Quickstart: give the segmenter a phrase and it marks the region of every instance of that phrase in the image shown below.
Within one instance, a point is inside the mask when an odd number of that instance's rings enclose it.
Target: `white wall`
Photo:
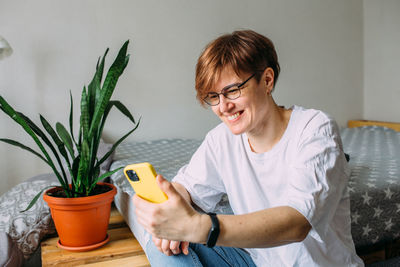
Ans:
[[[386,0],[382,1],[364,0],[364,119],[399,122],[400,120],[400,22],[400,1],[396,0]]]
[[[129,140],[140,140],[175,137],[202,138],[208,130],[219,122],[210,111],[202,108],[195,101],[194,80],[194,71],[196,60],[204,45],[221,34],[244,28],[250,28],[268,36],[275,42],[281,63],[282,72],[274,94],[278,103],[288,106],[295,104],[322,109],[333,115],[342,127],[348,119],[361,117],[363,106],[362,90],[363,76],[363,33],[362,29],[363,9],[361,0],[300,0],[208,1],[183,0],[155,1],[124,0],[112,1],[99,0],[83,1],[40,0],[34,1],[0,0],[0,35],[5,36],[14,49],[14,54],[0,63],[0,94],[19,110],[34,118],[38,123],[38,112],[44,115],[53,123],[60,121],[67,124],[70,88],[77,104],[84,83],[88,84],[92,76],[97,58],[102,54],[108,45],[111,49],[108,59],[109,63],[124,41],[130,39],[131,60],[117,87],[114,98],[122,100],[137,117],[142,116],[142,124]],[[49,172],[49,168],[27,153],[0,143],[0,168],[2,172],[2,193],[22,180],[40,173]],[[9,137],[31,144],[30,140],[4,114],[0,114],[0,137]],[[111,117],[105,132],[106,137],[113,140],[129,129],[126,121],[116,111]]]

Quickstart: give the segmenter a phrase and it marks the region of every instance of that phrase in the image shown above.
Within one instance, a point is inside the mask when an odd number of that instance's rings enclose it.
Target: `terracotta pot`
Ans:
[[[97,183],[101,185],[106,185],[112,188],[112,190],[98,195],[85,197],[71,198],[64,198],[49,196],[48,193],[63,190],[60,188],[54,188],[47,190],[43,196],[50,208],[52,217],[58,234],[60,239],[58,245],[64,249],[82,251],[91,250],[104,244],[108,241],[107,230],[109,222],[111,203],[117,191],[115,187],[111,184],[105,183]]]

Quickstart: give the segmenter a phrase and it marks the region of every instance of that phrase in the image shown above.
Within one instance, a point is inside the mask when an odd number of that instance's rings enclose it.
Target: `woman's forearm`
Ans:
[[[305,239],[311,227],[305,217],[296,210],[290,207],[285,206],[281,207],[272,208],[252,213],[241,215],[218,215],[220,226],[220,234],[217,241],[217,245],[222,246],[226,246],[248,248],[261,248],[278,246],[301,241]],[[208,215],[202,214],[200,219],[201,225],[196,228],[196,236],[199,238],[198,243],[206,243],[207,235],[211,225],[211,221]]]
[[[222,246],[226,246],[248,248],[256,248],[271,247],[283,245],[304,240],[311,228],[310,224],[305,217],[296,210],[287,206],[282,206],[242,215],[227,215],[219,214],[218,218],[220,226],[220,233],[217,241],[217,245]],[[206,243],[208,234],[211,227],[211,220],[209,216],[205,214],[200,214],[193,223],[196,229],[187,240],[192,242],[201,243]],[[176,183],[172,183],[174,187],[188,203],[193,204],[190,195],[183,185]]]

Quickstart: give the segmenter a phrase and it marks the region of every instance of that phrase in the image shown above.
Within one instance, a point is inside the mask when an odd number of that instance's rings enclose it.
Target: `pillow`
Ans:
[[[6,232],[9,239],[7,242],[3,242],[10,251],[10,253],[14,253],[18,254],[17,249],[21,252],[24,258],[28,259],[33,252],[39,247],[40,241],[45,235],[55,233],[55,229],[48,206],[44,202],[43,198],[39,198],[36,204],[29,210],[23,213],[19,212],[25,209],[36,194],[46,187],[59,184],[52,178],[53,174],[36,176],[37,180],[24,182],[17,185],[0,197],[0,231],[4,238]],[[1,258],[0,262],[4,262]]]

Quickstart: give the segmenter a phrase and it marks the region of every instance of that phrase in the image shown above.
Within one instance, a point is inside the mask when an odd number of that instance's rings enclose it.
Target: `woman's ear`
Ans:
[[[272,89],[273,91],[274,83],[274,72],[272,68],[268,67],[264,70],[261,80],[264,85],[266,88],[268,93],[271,93]]]

